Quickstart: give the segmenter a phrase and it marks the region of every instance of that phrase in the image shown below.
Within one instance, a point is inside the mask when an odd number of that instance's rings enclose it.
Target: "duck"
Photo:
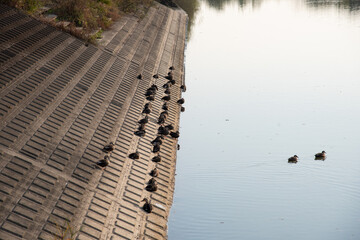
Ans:
[[[148,123],[149,118],[148,118],[147,114],[144,118],[138,121],[139,124],[144,124]]]
[[[169,88],[165,90],[164,93],[166,94],[170,94],[171,93]]]
[[[152,84],[150,88],[156,90],[157,92],[158,88],[156,84]]]
[[[141,123],[143,124],[139,124],[138,131],[145,131],[146,125],[145,123]]]
[[[162,140],[165,138],[162,136],[158,136],[150,143],[154,146],[159,144],[160,146],[162,144]]]
[[[145,136],[146,132],[145,130],[137,130],[139,131],[135,131],[134,134],[137,136],[141,137]]]
[[[147,95],[146,100],[150,101],[154,101],[155,99],[154,95],[150,95],[152,96],[148,96]]]
[[[170,68],[168,69],[172,71],[176,69],[175,68],[174,66],[170,66],[172,67],[168,67]]]
[[[145,201],[145,202],[142,208],[143,208],[144,211],[148,213],[151,213],[153,209],[153,207],[149,200],[146,198],[145,198],[141,201]]]
[[[153,178],[149,179],[148,184],[157,184],[157,183],[156,179],[152,177]]]
[[[186,92],[186,86],[185,85],[181,85],[180,88],[182,91],[182,92]]]
[[[180,104],[184,104],[185,101],[184,98],[182,98],[178,100],[177,103]]]
[[[299,156],[295,155],[293,156],[289,158],[288,157],[288,162],[291,163],[297,163],[298,159],[298,157]]]
[[[152,152],[155,153],[159,152],[160,150],[160,146],[161,145],[157,144],[153,146],[153,148]]]
[[[143,78],[142,74],[139,74],[137,77],[137,79],[142,80]]]
[[[177,144],[177,150],[180,150],[180,144]]]
[[[144,108],[142,112],[144,114],[150,114],[151,113],[151,109],[149,108]]]
[[[315,160],[325,160],[326,156],[326,152],[324,151],[323,151],[320,153],[315,154]]]
[[[109,164],[110,163],[110,159],[109,156],[105,155],[104,158],[104,159],[98,161],[96,164],[98,166],[101,168],[102,168],[102,170],[106,169],[106,168]]]
[[[166,110],[165,111],[169,110],[167,102],[165,102],[162,106],[162,110]]]
[[[173,130],[174,128],[175,127],[171,124],[169,124],[164,127],[167,128],[169,130]]]
[[[170,132],[170,136],[173,138],[175,138],[175,139],[179,137],[179,131],[175,131],[177,132]]]
[[[152,158],[153,163],[154,162],[157,162],[155,163],[161,162],[161,156],[159,155],[155,156]]]
[[[163,88],[167,89],[170,88],[170,84],[166,83],[163,85]]]
[[[148,97],[156,94],[156,91],[152,90],[153,89],[149,89],[145,92],[145,96]]]
[[[154,184],[150,184],[145,187],[146,190],[150,192],[152,192],[157,191],[158,187],[156,183],[152,183]]]
[[[171,99],[170,95],[165,95],[167,96],[164,96],[161,100],[165,101],[169,101]]]
[[[129,154],[128,158],[129,157],[131,159],[136,160],[134,159],[139,159],[140,155],[137,151],[136,152]]]
[[[104,146],[102,150],[104,150],[102,151],[108,153],[114,150],[115,148],[115,146],[113,142],[108,143],[110,144]]]
[[[159,126],[158,133],[160,135],[166,136],[169,135],[170,132],[169,131],[167,128],[161,126],[160,128]]]
[[[181,112],[185,112],[185,107],[182,106],[180,110]]]
[[[175,85],[176,81],[173,79],[168,79],[170,80],[166,83],[172,84],[170,85]]]
[[[158,76],[160,75],[156,74],[152,76],[154,77],[152,78],[158,79],[160,77]]]
[[[173,80],[173,73],[171,72],[169,72],[167,76],[164,77],[169,80]]]
[[[145,104],[144,107],[144,108],[148,108],[152,109],[152,105],[151,102],[149,102]]]
[[[150,175],[153,177],[158,177],[159,173],[158,169],[155,167],[152,171],[151,169]]]
[[[161,116],[158,118],[157,124],[160,124],[161,125],[165,123],[166,119],[165,117]]]

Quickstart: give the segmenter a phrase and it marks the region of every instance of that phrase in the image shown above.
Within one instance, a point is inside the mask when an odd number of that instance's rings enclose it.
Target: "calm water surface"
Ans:
[[[168,236],[170,240],[199,239],[240,239],[249,240],[280,239],[335,240],[360,239],[360,19],[359,2],[348,1],[344,3],[295,0],[229,1],[190,1],[182,0],[191,18],[190,32],[186,52],[186,79],[188,91],[184,94],[186,111],[181,118],[181,149],[178,154],[175,196],[170,216]],[[315,161],[312,155],[325,149],[329,155],[325,161]],[[300,157],[298,164],[287,164],[287,158],[295,154]]]

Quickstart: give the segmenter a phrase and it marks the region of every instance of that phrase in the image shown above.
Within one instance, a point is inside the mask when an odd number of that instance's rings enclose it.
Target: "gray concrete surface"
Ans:
[[[174,72],[176,84],[172,86],[168,123],[172,123],[178,130],[180,106],[175,101],[181,97],[180,87],[184,78],[184,53],[187,15],[181,10],[171,9],[156,3],[142,20],[127,15],[114,25],[113,30],[104,33],[105,38],[96,46],[86,46],[82,41],[22,14],[4,5],[0,5],[0,185],[0,239],[54,239],[68,219],[77,239],[167,239],[167,220],[173,198],[177,140],[167,137],[161,147],[162,161],[157,165],[150,160],[154,156],[150,142],[156,137],[158,125],[156,121],[161,111],[163,92],[162,85],[168,81],[163,77],[156,79],[151,77],[156,73],[165,76],[172,65],[176,68]],[[140,138],[132,134],[138,126],[137,121],[143,117],[142,110],[146,101],[144,93],[153,82],[159,86],[144,138]],[[104,171],[94,168],[94,164],[105,156],[101,148],[111,141],[115,142],[116,148],[110,155],[111,163]],[[149,172],[156,166],[160,170],[158,191],[150,193],[145,190],[146,183],[150,178]],[[143,211],[141,200],[148,196],[154,205],[154,211],[148,214]],[[126,156],[138,149],[140,160],[131,160]],[[143,76],[142,81],[136,78],[140,72]]]

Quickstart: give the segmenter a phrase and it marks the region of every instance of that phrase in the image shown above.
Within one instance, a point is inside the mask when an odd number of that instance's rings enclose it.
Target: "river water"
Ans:
[[[252,0],[222,0],[178,0],[190,16],[189,37],[186,50],[186,82],[188,91],[184,93],[186,112],[181,115],[180,141],[181,149],[178,153],[174,202],[170,213],[168,236],[170,240],[203,239],[233,239],[256,240],[272,239],[281,240],[337,240],[360,239],[360,20],[359,1]],[[323,150],[328,153],[325,161],[314,160],[314,154]],[[289,164],[287,159],[296,153],[299,157],[297,164]]]

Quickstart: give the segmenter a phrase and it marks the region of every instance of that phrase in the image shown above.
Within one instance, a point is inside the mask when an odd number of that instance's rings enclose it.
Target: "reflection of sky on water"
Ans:
[[[359,144],[360,100],[359,93],[360,14],[338,4],[318,6],[301,1],[272,0],[252,1],[235,1],[226,1],[216,9],[206,1],[200,1],[186,52],[186,79],[188,91],[184,94],[186,111],[181,117],[181,149],[178,154],[175,196],[169,223],[169,239],[328,239],[360,239],[360,231],[358,227],[360,212],[360,177]],[[314,161],[313,154],[323,150],[329,152],[326,161]],[[287,158],[295,154],[300,156],[298,164],[287,164]]]

